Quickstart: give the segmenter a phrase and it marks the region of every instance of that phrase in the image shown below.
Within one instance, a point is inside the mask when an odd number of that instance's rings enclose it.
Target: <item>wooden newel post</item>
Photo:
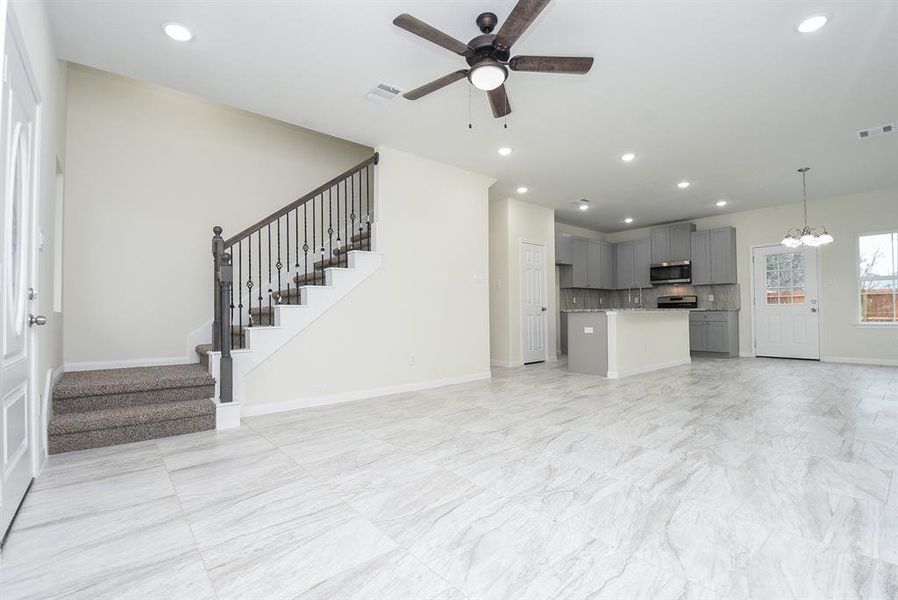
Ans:
[[[218,281],[220,290],[218,306],[220,310],[221,320],[220,338],[221,350],[219,365],[219,399],[221,403],[233,402],[233,386],[231,350],[232,344],[232,328],[230,299],[233,280],[233,268],[231,262],[231,257],[229,253],[223,252],[220,256],[220,263],[218,273]]]
[[[214,226],[213,231],[214,235],[212,241],[213,275],[213,297],[214,311],[212,339],[213,352],[221,349],[221,308],[219,300],[220,292],[218,280],[220,262],[220,258],[224,252],[224,242],[221,236],[222,230],[221,226]]]

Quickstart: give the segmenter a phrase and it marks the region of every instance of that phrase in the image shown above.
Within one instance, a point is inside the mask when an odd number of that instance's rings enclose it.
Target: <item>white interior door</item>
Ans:
[[[2,91],[2,122],[0,126],[0,192],[2,199],[0,230],[0,341],[2,347],[0,354],[0,536],[5,533],[33,477],[33,433],[30,425],[34,395],[31,368],[34,349],[29,316],[34,254],[33,219],[35,214],[34,191],[34,153],[36,98],[26,73],[25,62],[17,47],[14,36],[7,29],[5,55],[6,70]]]
[[[547,348],[546,344],[548,316],[547,307],[547,285],[546,280],[545,247],[540,244],[521,241],[521,275],[522,297],[521,327],[522,331],[522,360],[524,364],[547,360]]]
[[[818,288],[817,248],[804,248],[790,249],[779,245],[753,249],[753,266],[756,356],[819,359],[819,324],[820,306]]]

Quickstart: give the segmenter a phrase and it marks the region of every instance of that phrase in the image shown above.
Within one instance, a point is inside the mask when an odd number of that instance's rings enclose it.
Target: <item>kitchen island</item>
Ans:
[[[689,343],[689,311],[673,309],[609,309],[597,310],[568,311],[567,319],[568,333],[568,370],[572,372],[618,378],[691,363]]]

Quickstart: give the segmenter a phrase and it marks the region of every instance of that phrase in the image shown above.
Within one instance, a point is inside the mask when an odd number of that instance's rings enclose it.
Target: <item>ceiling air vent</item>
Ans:
[[[895,131],[895,124],[892,123],[858,131],[858,135],[859,139],[866,139],[892,133]]]
[[[379,104],[385,105],[389,105],[398,97],[402,90],[394,86],[384,83],[378,83],[367,92],[365,96],[368,99]]]

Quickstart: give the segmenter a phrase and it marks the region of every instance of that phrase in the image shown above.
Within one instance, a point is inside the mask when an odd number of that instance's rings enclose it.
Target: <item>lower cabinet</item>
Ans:
[[[738,356],[738,311],[694,311],[690,313],[689,331],[690,351],[720,354],[728,356]]]

